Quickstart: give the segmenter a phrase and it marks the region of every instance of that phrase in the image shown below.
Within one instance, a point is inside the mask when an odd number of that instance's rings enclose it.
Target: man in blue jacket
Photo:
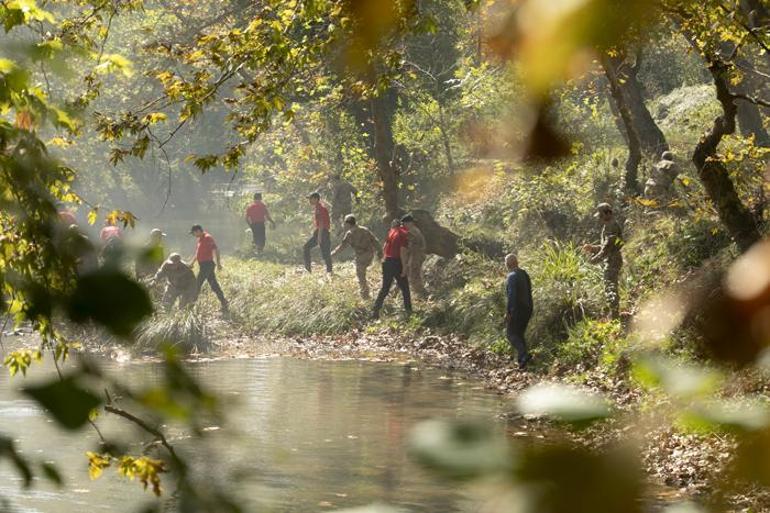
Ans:
[[[518,258],[513,254],[508,254],[505,259],[508,274],[506,282],[507,304],[505,317],[507,338],[512,347],[517,353],[517,360],[520,369],[525,369],[531,358],[526,346],[525,335],[526,329],[533,312],[533,306],[531,282],[527,272],[519,267]]]

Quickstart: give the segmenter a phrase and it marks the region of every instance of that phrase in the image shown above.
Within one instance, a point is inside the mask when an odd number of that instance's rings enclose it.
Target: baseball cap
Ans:
[[[166,233],[162,232],[163,231],[157,228],[155,228],[151,230],[150,234],[154,236],[155,235],[159,235],[163,237],[166,237],[167,235]]]
[[[198,230],[202,231],[203,229],[201,225],[197,224],[196,224],[191,227],[190,232],[191,234]]]
[[[595,211],[596,209],[596,213],[595,216],[597,216],[602,213],[612,213],[613,210],[611,205],[608,203],[604,202],[597,205]]]
[[[402,222],[400,223],[414,222],[414,218],[411,214],[407,214],[402,217],[400,221]]]
[[[320,199],[321,196],[319,192],[318,191],[314,191],[307,196],[308,199],[314,198],[316,199]]]

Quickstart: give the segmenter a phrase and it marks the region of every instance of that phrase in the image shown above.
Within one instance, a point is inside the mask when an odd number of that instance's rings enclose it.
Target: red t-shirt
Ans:
[[[389,232],[385,241],[383,251],[385,258],[400,259],[401,248],[404,248],[408,246],[407,234],[407,230],[401,226],[397,228],[392,228]]]
[[[330,230],[330,217],[328,209],[319,201],[316,205],[314,217],[314,224],[316,229],[321,229]]]
[[[109,225],[102,228],[100,232],[100,239],[105,242],[112,238],[116,237],[121,238],[121,233],[120,228],[116,226]]]
[[[256,201],[247,208],[246,213],[246,218],[250,224],[260,223],[264,223],[266,219],[268,212],[266,205],[260,201]]]
[[[214,251],[217,247],[215,240],[208,232],[204,232],[202,236],[198,238],[196,248],[196,253],[195,257],[198,263],[207,262],[212,262],[214,259]]]

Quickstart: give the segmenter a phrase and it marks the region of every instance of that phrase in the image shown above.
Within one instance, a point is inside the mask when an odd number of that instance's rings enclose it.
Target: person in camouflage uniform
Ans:
[[[673,185],[679,173],[678,167],[674,160],[674,154],[669,151],[664,151],[660,161],[653,166],[652,172],[650,177],[645,184],[644,196],[647,199],[662,201],[669,201],[673,192]]]
[[[597,206],[596,215],[602,224],[601,241],[599,245],[586,244],[583,248],[585,252],[591,255],[591,263],[597,263],[604,262],[604,279],[606,291],[607,301],[613,319],[619,318],[619,306],[620,300],[618,283],[623,261],[621,251],[623,243],[622,228],[615,218],[612,207],[606,203],[602,203]]]
[[[407,228],[407,238],[409,243],[407,249],[408,258],[406,265],[407,278],[410,285],[410,290],[418,297],[425,297],[426,295],[422,272],[422,267],[426,257],[426,241],[422,232],[417,226],[412,215],[407,215],[401,218],[402,224]]]
[[[144,280],[152,277],[157,271],[166,259],[163,241],[166,236],[159,228],[153,228],[150,233],[150,237],[142,249],[135,263],[135,275],[138,280]]]
[[[162,280],[166,280],[167,284],[163,295],[162,302],[166,310],[170,310],[173,306],[176,300],[179,299],[179,307],[182,308],[196,301],[197,291],[196,278],[194,273],[190,267],[182,261],[181,256],[177,253],[172,253],[166,261],[161,266],[150,281],[151,286]]]
[[[370,291],[367,279],[367,269],[372,263],[376,252],[380,260],[382,257],[382,251],[380,243],[368,228],[358,225],[355,217],[349,214],[345,217],[344,224],[344,228],[346,232],[339,246],[330,254],[334,256],[349,246],[353,249],[355,256],[356,275],[357,275],[361,295],[363,299],[370,299]]]
[[[331,186],[331,204],[332,208],[331,217],[333,223],[338,226],[342,220],[348,215],[352,213],[352,198],[357,198],[358,192],[356,188],[347,181],[343,179],[341,175],[337,174],[332,177]]]

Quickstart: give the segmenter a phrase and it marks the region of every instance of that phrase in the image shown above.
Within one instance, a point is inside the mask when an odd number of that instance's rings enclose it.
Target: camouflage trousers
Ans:
[[[358,280],[360,293],[363,299],[370,299],[370,290],[367,279],[367,273],[368,267],[372,264],[374,257],[374,253],[365,253],[363,254],[357,254],[355,258],[356,275]]]
[[[604,273],[605,290],[607,306],[613,319],[618,319],[620,316],[619,278],[622,266],[622,260],[618,261],[610,260],[605,264]]]
[[[167,285],[163,295],[162,302],[167,311],[171,310],[177,299],[179,299],[179,309],[195,302],[197,293],[195,283],[194,281],[188,287],[182,288],[171,285]]]
[[[424,285],[422,269],[425,258],[425,254],[420,255],[414,255],[409,258],[409,262],[407,266],[407,277],[411,290],[416,297],[426,297],[426,290]]]

